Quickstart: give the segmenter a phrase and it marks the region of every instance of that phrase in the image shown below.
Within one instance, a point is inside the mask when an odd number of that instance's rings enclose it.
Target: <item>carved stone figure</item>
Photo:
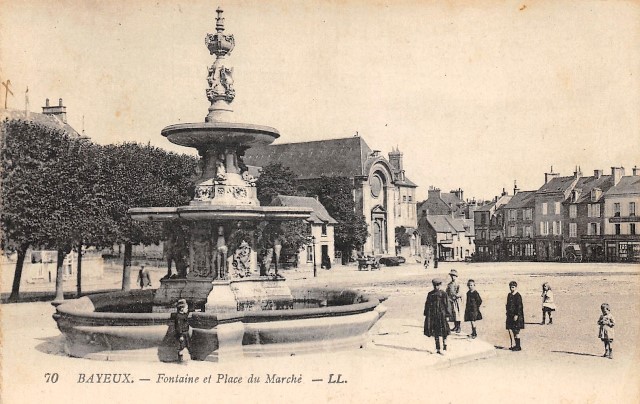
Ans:
[[[250,248],[249,244],[244,240],[234,254],[232,263],[234,271],[234,277],[238,277],[242,278],[246,276],[250,276],[251,246]]]
[[[226,245],[224,235],[224,227],[219,225],[218,230],[218,236],[216,246],[216,252],[215,263],[218,275],[218,279],[227,279],[227,256],[228,248]]]
[[[242,179],[250,185],[250,186],[255,187],[256,185],[256,178],[255,178],[247,172],[249,171],[244,171],[242,174]]]
[[[225,158],[224,154],[220,154],[216,162],[216,175],[215,180],[219,183],[223,183],[227,179],[225,163]]]

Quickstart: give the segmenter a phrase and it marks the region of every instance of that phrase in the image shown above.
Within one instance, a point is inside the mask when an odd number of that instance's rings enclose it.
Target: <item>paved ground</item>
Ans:
[[[289,271],[285,273],[291,283],[351,287],[386,296],[387,314],[372,331],[370,349],[284,358],[262,358],[227,364],[192,362],[186,365],[100,362],[66,357],[62,351],[62,338],[51,317],[54,309],[46,303],[32,303],[2,306],[3,356],[2,402],[80,402],[128,402],[140,400],[206,402],[214,401],[231,402],[422,402],[441,401],[457,403],[517,400],[521,402],[582,403],[640,403],[640,379],[636,368],[640,358],[638,344],[640,333],[640,267],[631,265],[503,263],[497,264],[444,264],[437,270],[411,265],[371,272],[358,272],[355,267],[336,267],[329,271],[319,269],[317,279],[308,271]],[[444,359],[432,354],[432,342],[421,336],[422,309],[432,276],[443,277],[454,266],[459,272],[461,282],[473,276],[484,301],[482,308],[484,319],[479,325],[480,337],[491,346],[499,347],[491,358],[457,364],[452,359],[457,356],[472,360],[472,343],[463,336],[452,336],[451,350],[457,352]],[[524,351],[517,353],[501,349],[510,343],[504,327],[504,303],[511,279],[517,280],[523,297],[527,324],[522,336]],[[602,346],[597,337],[597,321],[600,303],[609,302],[617,321],[613,360],[601,358]],[[558,306],[553,325],[540,326],[540,287],[543,281],[551,282]],[[126,385],[77,383],[81,373],[131,373],[136,383]],[[206,377],[211,373],[214,383],[182,384],[156,383],[158,374]],[[276,385],[265,382],[266,374],[302,376],[302,383]],[[219,374],[243,377],[242,383],[215,383]],[[46,372],[59,374],[57,383],[45,383]],[[262,377],[260,383],[249,384],[247,378],[252,374]],[[331,374],[334,381],[340,373],[342,383],[327,383]]]

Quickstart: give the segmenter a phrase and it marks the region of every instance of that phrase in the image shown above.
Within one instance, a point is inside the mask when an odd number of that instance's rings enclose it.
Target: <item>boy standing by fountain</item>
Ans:
[[[190,351],[190,327],[188,321],[188,305],[185,299],[180,299],[177,303],[177,312],[175,318],[175,330],[176,338],[179,344],[178,353],[178,361],[183,363],[184,359],[185,350]]]

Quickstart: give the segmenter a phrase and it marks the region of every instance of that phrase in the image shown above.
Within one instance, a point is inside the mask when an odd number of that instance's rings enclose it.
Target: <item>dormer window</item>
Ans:
[[[580,191],[576,190],[573,190],[572,193],[572,202],[575,203],[577,202],[580,197],[581,194]]]
[[[599,200],[601,196],[602,192],[601,189],[597,188],[593,188],[591,192],[591,202],[595,202]]]

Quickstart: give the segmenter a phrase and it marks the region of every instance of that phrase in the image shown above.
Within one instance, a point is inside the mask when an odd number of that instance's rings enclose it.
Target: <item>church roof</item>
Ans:
[[[361,137],[346,138],[304,142],[278,144],[261,147],[254,147],[247,150],[243,158],[246,165],[262,167],[272,163],[279,163],[289,168],[297,174],[299,179],[312,179],[324,176],[341,176],[351,178],[366,175],[364,171],[365,162],[373,151]]]

